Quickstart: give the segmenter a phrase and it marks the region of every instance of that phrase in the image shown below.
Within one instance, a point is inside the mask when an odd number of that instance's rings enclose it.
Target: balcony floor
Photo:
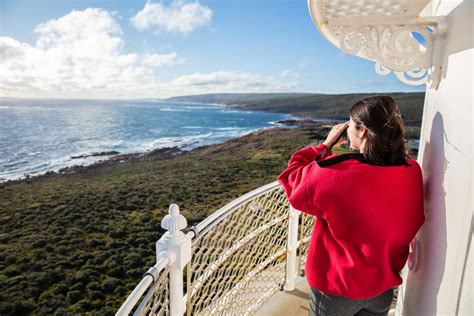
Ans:
[[[295,316],[307,316],[309,312],[309,294],[310,288],[304,277],[298,276],[295,285],[295,290],[287,292],[283,291],[278,292],[274,295],[257,311],[256,316],[286,316],[290,315]],[[395,314],[396,299],[394,298],[391,309],[387,316],[394,316]]]
[[[309,294],[310,288],[304,277],[299,276],[296,281],[295,290],[287,292],[281,291],[274,295],[257,311],[256,316],[286,316],[290,315],[295,316],[307,316],[309,312]]]

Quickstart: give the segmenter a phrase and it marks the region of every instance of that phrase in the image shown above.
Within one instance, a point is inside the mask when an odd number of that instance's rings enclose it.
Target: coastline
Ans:
[[[281,125],[268,121],[258,125],[263,127],[253,128],[216,128],[215,136],[208,137],[209,132],[205,131],[198,135],[191,133],[183,133],[179,136],[165,136],[149,140],[134,144],[128,148],[120,148],[108,146],[95,148],[89,151],[78,151],[69,153],[65,152],[61,154],[55,155],[53,151],[46,159],[40,160],[32,160],[32,164],[27,163],[20,168],[16,168],[9,169],[7,165],[5,171],[0,173],[0,183],[30,179],[56,173],[63,173],[68,171],[73,168],[85,167],[102,163],[106,160],[128,159],[130,157],[145,155],[150,153],[154,154],[161,149],[171,148],[176,147],[184,151],[188,151],[199,146],[210,145],[224,142],[229,139],[244,136],[249,133],[268,128]],[[271,113],[267,111],[241,110],[231,108],[227,105],[181,101],[173,101],[173,103],[191,104],[196,105],[200,104],[208,106],[213,105],[218,105],[223,108],[218,111],[242,112]],[[280,120],[288,118],[296,120],[303,119],[286,113],[282,113],[285,117],[279,117]],[[7,161],[6,164],[16,164],[16,161]],[[237,130],[235,131],[225,131],[221,132],[221,130]],[[161,102],[170,103],[167,101],[159,101]],[[126,140],[120,142],[126,143]]]
[[[258,134],[267,130],[276,129],[286,130],[293,128],[302,128],[312,126],[318,126],[321,122],[311,120],[303,118],[296,118],[292,116],[291,119],[271,122],[272,126],[259,128],[243,133],[238,136],[230,138],[222,142],[195,147],[191,149],[182,149],[177,146],[160,148],[144,152],[126,153],[121,153],[116,151],[98,152],[80,156],[72,156],[71,159],[94,158],[97,160],[86,164],[74,164],[56,170],[52,170],[37,174],[28,174],[15,178],[0,178],[0,184],[30,183],[33,181],[40,181],[43,179],[50,179],[68,175],[113,167],[117,167],[122,164],[127,164],[139,162],[159,161],[187,155],[192,155],[197,152],[218,148],[229,142],[235,141],[254,134]],[[322,120],[327,124],[330,120]]]
[[[294,128],[299,129],[308,129],[315,133],[321,137],[329,131],[328,126],[339,123],[342,119],[316,119],[291,116],[291,119],[277,121],[269,123],[275,126],[258,128],[244,133],[238,136],[232,137],[222,142],[200,146],[189,149],[184,149],[177,146],[165,147],[143,152],[126,153],[122,153],[115,151],[97,152],[79,156],[73,156],[69,158],[73,159],[92,158],[92,163],[73,164],[56,170],[52,170],[37,174],[25,174],[19,177],[13,178],[4,178],[0,177],[0,185],[36,181],[47,178],[49,179],[94,170],[104,169],[112,167],[116,167],[122,164],[127,164],[148,161],[158,161],[186,155],[190,155],[203,150],[221,146],[234,140],[238,140],[267,130],[278,129],[286,130]],[[416,144],[416,140],[410,140]]]
[[[0,184],[9,182],[27,180],[39,177],[50,176],[57,174],[69,173],[72,171],[86,168],[90,166],[99,165],[108,161],[125,160],[142,156],[143,155],[154,155],[158,154],[162,151],[166,153],[171,148],[176,148],[182,151],[189,151],[195,148],[199,141],[175,146],[166,146],[148,150],[130,151],[121,152],[110,149],[102,149],[105,151],[95,152],[88,152],[57,158],[53,160],[64,160],[65,162],[59,165],[48,168],[40,168],[40,170],[33,170],[8,174],[0,175]],[[171,101],[174,103],[184,104],[205,105],[217,106],[222,107],[231,111],[258,112],[264,112],[268,113],[268,111],[237,109],[231,107],[227,104],[211,103],[184,101]],[[246,135],[263,129],[272,128],[276,126],[284,126],[275,122],[269,122],[271,126],[267,126],[250,130],[242,133],[236,136],[232,136],[224,140],[209,144],[209,145],[221,143],[236,137],[241,137]],[[288,119],[295,120],[303,120],[304,118],[295,116],[288,113],[281,113],[288,116]],[[166,100],[148,100],[144,99],[143,101],[158,102],[170,103]],[[47,164],[50,162],[45,160],[42,164]]]
[[[168,151],[167,148],[174,148],[172,144],[163,144],[162,147],[147,150],[143,149],[120,150],[121,152],[115,151],[111,148],[101,148],[110,155],[105,155],[104,152],[91,152],[75,153],[74,155],[55,158],[53,160],[41,161],[38,166],[34,166],[13,172],[0,175],[0,183],[5,183],[13,181],[19,181],[56,174],[70,173],[73,170],[106,163],[107,161],[126,160],[138,156],[151,154],[152,155],[159,154],[160,150]],[[269,109],[248,108],[245,104],[229,103],[213,103],[188,100],[149,100],[145,99],[142,101],[159,102],[171,102],[181,104],[208,105],[221,107],[226,110],[233,111],[279,113],[281,111],[273,111]],[[308,120],[313,122],[340,122],[349,119],[338,115],[328,115],[323,118],[317,118],[309,113],[300,115],[287,112],[284,113],[287,117],[286,121],[304,121]],[[278,121],[267,122],[273,126],[267,126],[250,130],[228,138],[216,140],[217,142],[208,141],[202,142],[208,144],[217,144],[236,137],[241,137],[259,130],[276,127],[292,128],[289,125],[282,124]],[[420,127],[416,126],[405,126],[409,139],[413,139],[410,143],[411,148],[418,145],[419,133]],[[194,141],[190,143],[176,144],[178,150],[189,151],[198,146],[202,146],[201,141]]]

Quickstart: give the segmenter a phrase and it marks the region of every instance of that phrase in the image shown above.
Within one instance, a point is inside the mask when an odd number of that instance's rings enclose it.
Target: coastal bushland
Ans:
[[[155,260],[155,242],[164,232],[159,225],[162,217],[167,214],[169,204],[177,203],[188,221],[188,227],[200,221],[219,208],[248,191],[275,180],[277,176],[286,166],[290,155],[296,150],[318,140],[321,135],[310,128],[272,129],[260,131],[220,144],[197,148],[189,152],[176,151],[176,155],[164,158],[157,154],[112,161],[88,167],[74,168],[63,174],[56,173],[0,184],[0,314],[27,314],[56,315],[93,313],[98,314],[114,314]]]

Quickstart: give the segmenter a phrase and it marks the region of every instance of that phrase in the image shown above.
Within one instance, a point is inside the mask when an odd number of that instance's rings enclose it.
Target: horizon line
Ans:
[[[256,95],[275,94],[273,95],[282,94],[295,94],[320,95],[334,95],[334,96],[338,95],[367,94],[377,95],[384,94],[414,94],[427,93],[424,91],[418,91],[408,92],[400,91],[396,92],[392,91],[393,92],[363,92],[341,93],[326,93],[304,92],[221,92],[223,93],[217,92],[209,93],[193,94],[177,95],[164,98],[153,97],[137,98],[120,98],[116,99],[112,98],[93,98],[87,97],[83,98],[43,97],[4,97],[0,96],[0,100],[7,99],[30,100],[100,100],[104,101],[143,100],[166,101],[172,98],[185,97],[201,96],[210,95],[240,95]]]

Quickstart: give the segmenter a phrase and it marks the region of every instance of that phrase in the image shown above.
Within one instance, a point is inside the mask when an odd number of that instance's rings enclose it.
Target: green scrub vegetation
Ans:
[[[114,314],[155,260],[155,243],[164,232],[159,225],[162,217],[167,214],[169,204],[177,203],[188,221],[188,227],[199,222],[219,208],[248,191],[273,181],[286,166],[290,156],[294,151],[311,143],[323,141],[330,128],[322,128],[317,124],[312,127],[292,129],[268,129],[230,140],[222,144],[207,146],[165,157],[158,154],[126,157],[88,167],[77,168],[63,174],[52,173],[43,176],[0,184],[0,314],[26,314],[59,315],[75,313]]]

